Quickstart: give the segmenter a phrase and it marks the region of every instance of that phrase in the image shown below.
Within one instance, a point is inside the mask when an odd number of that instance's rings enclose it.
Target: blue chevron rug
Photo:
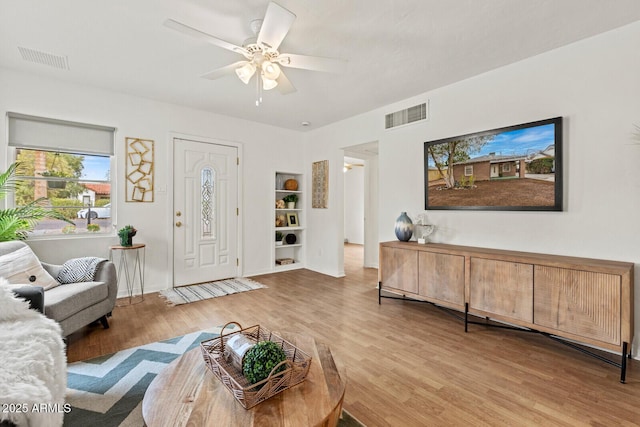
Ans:
[[[142,399],[147,388],[158,373],[174,360],[185,352],[199,345],[201,341],[219,336],[220,327],[209,330],[196,332],[164,341],[157,342],[81,362],[68,364],[67,395],[66,402],[72,406],[71,411],[64,416],[64,427],[144,427],[142,415]],[[339,427],[363,426],[343,410],[343,419],[340,420]]]

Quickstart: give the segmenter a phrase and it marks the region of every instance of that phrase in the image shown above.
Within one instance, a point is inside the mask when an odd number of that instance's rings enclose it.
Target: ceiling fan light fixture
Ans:
[[[256,68],[251,62],[247,63],[241,67],[237,68],[235,71],[237,75],[243,83],[248,84],[248,83],[255,72]]]
[[[278,82],[276,80],[267,78],[264,74],[262,77],[263,85],[263,89],[266,90],[270,90],[274,88],[278,85]]]
[[[280,68],[277,64],[270,61],[264,61],[262,64],[262,69],[265,77],[271,80],[275,80],[280,76],[281,72]]]

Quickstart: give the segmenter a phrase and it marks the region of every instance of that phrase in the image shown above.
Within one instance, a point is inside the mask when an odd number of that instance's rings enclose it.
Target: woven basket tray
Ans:
[[[311,365],[311,357],[307,354],[279,336],[258,325],[244,328],[237,322],[228,322],[223,328],[219,337],[201,342],[200,346],[206,366],[213,372],[232,393],[235,398],[244,408],[248,409],[289,388],[304,381]],[[287,356],[287,360],[276,366],[267,378],[255,384],[250,384],[239,369],[229,360],[224,355],[226,342],[236,334],[242,334],[253,342],[272,341],[280,345]],[[233,324],[238,325],[241,329],[225,335],[224,331],[226,327]],[[274,373],[282,364],[286,364],[288,368],[281,372]]]

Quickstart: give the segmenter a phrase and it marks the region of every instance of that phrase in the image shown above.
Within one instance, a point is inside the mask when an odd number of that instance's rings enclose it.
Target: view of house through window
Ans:
[[[33,235],[108,233],[112,231],[111,212],[110,156],[104,156],[19,148],[16,152],[16,161],[21,164],[18,171],[19,183],[15,193],[15,205],[20,206],[42,197],[48,198],[47,205],[58,211],[75,224],[72,225],[59,220],[45,219],[38,223]]]

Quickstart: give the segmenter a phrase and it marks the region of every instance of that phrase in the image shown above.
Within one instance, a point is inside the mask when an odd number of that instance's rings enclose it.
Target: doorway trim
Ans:
[[[239,213],[238,214],[237,240],[238,256],[238,267],[237,271],[239,276],[243,276],[244,266],[243,258],[244,254],[243,245],[244,216],[243,195],[243,144],[239,142],[218,139],[175,132],[169,132],[167,148],[168,169],[167,180],[167,200],[166,209],[168,213],[167,218],[168,242],[167,261],[169,268],[169,275],[168,284],[170,288],[174,288],[174,235],[173,231],[174,193],[174,160],[175,139],[179,139],[188,140],[201,143],[233,147],[237,148],[238,162],[238,177],[237,196]]]
[[[379,165],[378,162],[378,147],[379,143],[377,140],[371,142],[342,147],[342,160],[345,156],[357,158],[364,160],[365,177],[364,190],[364,211],[365,216],[364,227],[364,251],[363,266],[367,268],[378,268],[378,211],[379,213],[378,188]],[[375,194],[371,193],[372,185],[375,190]],[[372,168],[372,162],[375,162],[375,167]],[[372,184],[371,180],[375,180],[375,185]],[[372,258],[376,258],[374,262]]]

